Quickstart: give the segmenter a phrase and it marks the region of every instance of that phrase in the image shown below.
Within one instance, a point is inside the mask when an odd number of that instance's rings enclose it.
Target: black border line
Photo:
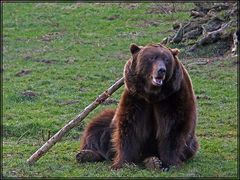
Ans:
[[[0,108],[0,128],[1,132],[0,136],[1,145],[0,143],[1,151],[1,179],[43,179],[42,177],[24,177],[20,178],[12,177],[3,177],[3,121],[3,4],[6,3],[78,3],[76,2],[85,3],[162,3],[166,2],[170,3],[191,2],[205,2],[208,0],[196,0],[192,1],[192,0],[188,1],[182,0],[165,0],[161,1],[157,0],[137,0],[98,0],[100,1],[92,0],[36,0],[0,0],[0,18],[1,24],[0,33],[1,37],[0,42],[0,63],[1,67],[0,71],[1,79],[1,85]],[[240,105],[239,99],[240,95],[239,91],[240,87],[239,88],[240,82],[240,70],[239,43],[237,51],[238,55],[237,60],[238,60],[237,67],[237,177],[95,177],[93,179],[118,179],[116,178],[123,179],[232,179],[240,179],[240,166],[239,162],[240,160],[240,153],[239,155],[240,144],[239,140],[240,134],[240,115],[239,111]],[[48,177],[46,179],[92,179],[93,177]],[[227,2],[237,2],[238,14],[238,20],[237,25],[239,31],[240,26],[239,21],[240,14],[239,16],[240,3],[236,0],[228,0]],[[222,0],[213,0],[207,2],[215,2],[217,3],[226,2]]]
[[[1,171],[1,177],[0,177],[2,180],[3,172],[3,141],[3,70],[4,72],[3,67],[3,5],[1,1],[0,6],[0,21],[1,25],[0,32],[0,63],[0,71],[1,81],[1,85],[0,90],[1,88],[0,103],[0,132],[0,136],[1,146],[0,144],[1,152],[1,168],[0,173]]]

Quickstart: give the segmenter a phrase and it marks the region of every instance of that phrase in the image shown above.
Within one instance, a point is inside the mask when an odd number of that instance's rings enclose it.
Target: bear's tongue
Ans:
[[[155,77],[154,79],[153,77],[153,84],[157,86],[161,86],[163,84],[163,80],[164,79]]]

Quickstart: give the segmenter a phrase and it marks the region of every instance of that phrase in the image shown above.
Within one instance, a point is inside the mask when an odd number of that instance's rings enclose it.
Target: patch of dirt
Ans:
[[[79,100],[65,100],[67,101],[62,101],[58,102],[58,105],[62,106],[67,105],[75,104],[79,103]]]
[[[155,26],[155,27],[159,26],[162,22],[161,21],[153,20],[144,20],[144,22],[136,25],[138,27],[146,27]]]
[[[161,31],[155,32],[158,34],[167,34],[172,32],[172,30],[171,29],[167,29],[169,30]],[[159,38],[159,42],[160,44],[160,40]]]
[[[73,64],[75,62],[75,58],[73,57],[68,57],[65,61],[65,63],[69,64]]]
[[[15,76],[20,77],[31,73],[32,71],[29,69],[24,69],[20,71],[15,74]]]
[[[51,32],[42,36],[40,39],[43,41],[50,42],[54,40],[58,39],[64,36],[64,34],[61,30],[61,32]]]
[[[56,62],[56,60],[52,60],[44,59],[39,59],[41,60],[36,60],[36,62],[44,63],[48,64],[52,64]]]
[[[120,7],[132,10],[139,8],[139,3],[119,3],[119,7]]]
[[[32,57],[28,55],[23,58],[25,61],[31,60]]]
[[[43,47],[42,47],[39,49],[35,49],[30,52],[29,53],[29,54],[34,53],[44,53],[49,52],[50,48],[49,50],[49,47],[45,46]]]
[[[85,80],[85,77],[81,75],[77,74],[73,79],[77,81],[80,81]]]
[[[140,37],[144,37],[145,36],[143,32],[138,32],[135,31],[131,32],[123,32],[118,34],[117,37],[122,38],[123,37],[127,37],[132,39],[136,39]]]
[[[106,19],[112,21],[110,20],[114,20],[120,18],[120,16],[118,15],[114,15],[112,16],[106,18]]]
[[[198,94],[200,95],[196,95],[196,99],[202,99],[208,100],[212,99],[208,96],[203,94]]]
[[[118,52],[112,53],[112,54],[107,56],[108,58],[112,58],[118,60],[124,60],[125,61],[129,59],[130,57],[130,55],[126,53],[120,51]]]
[[[198,62],[207,62],[206,64],[210,64],[216,61],[218,61],[230,58],[230,56],[215,56],[211,57],[206,57],[208,58],[203,57],[189,58],[186,59],[185,57],[185,60],[188,61],[184,63],[187,65],[186,63],[188,62],[188,64],[190,64],[194,63],[198,64]],[[203,64],[199,63],[201,64],[199,65],[204,65],[204,63]],[[184,57],[183,60],[184,61]]]
[[[32,97],[36,97],[37,95],[37,93],[30,90],[28,90],[23,92],[22,91],[22,96],[32,98]]]
[[[173,3],[154,3],[149,9],[147,12],[149,14],[170,14],[174,12],[176,12],[176,5]]]
[[[61,9],[66,10],[73,10],[82,6],[83,3],[72,3],[71,5],[62,7]]]
[[[83,88],[79,88],[79,91],[82,92],[86,92],[87,90],[88,89],[81,87]]]

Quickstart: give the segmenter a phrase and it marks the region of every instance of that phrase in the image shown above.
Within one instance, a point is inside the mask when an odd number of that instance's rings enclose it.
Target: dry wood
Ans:
[[[183,37],[184,31],[184,26],[183,28],[182,24],[180,24],[180,28],[179,29],[175,35],[170,42],[173,43],[177,43],[181,42],[181,41]]]
[[[200,12],[192,10],[190,16],[193,16],[194,18],[199,17],[205,17],[203,16],[207,15],[202,12]]]
[[[118,89],[124,84],[124,79],[123,77],[120,79],[115,83],[107,90],[97,97],[96,100],[89,105],[78,115],[61,129],[53,136],[27,160],[27,163],[31,165],[32,164],[33,164],[41,157],[55,144],[59,141],[60,141],[62,137],[74,127],[78,125],[86,116],[100,104],[103,102]]]
[[[215,56],[221,56],[227,53],[233,49],[233,52],[236,52],[236,48],[233,47],[233,41],[231,40],[234,32],[239,28],[237,28],[238,16],[237,18],[238,7],[236,2],[213,3],[205,2],[196,2],[194,7],[191,11],[191,18],[185,22],[182,22],[181,28],[176,28],[179,26],[173,26],[173,30],[177,30],[174,34],[169,36],[163,40],[163,43],[168,45],[175,44],[180,44],[182,48],[187,49],[186,54],[191,56],[194,52],[198,57],[206,48],[206,52],[209,52],[209,57],[212,53]],[[216,44],[216,47],[211,45]]]
[[[205,33],[205,36],[201,39],[196,42],[197,43],[193,45],[189,50],[190,51],[194,51],[197,47],[211,43],[212,43],[218,40],[219,39],[221,39],[225,32],[225,30],[229,25],[230,24],[233,22],[231,20],[229,23],[225,24],[222,25],[221,28],[215,31],[209,33]]]
[[[187,23],[187,24],[183,26],[184,25],[180,24],[180,28],[179,29],[173,38],[172,37],[171,43],[177,43],[181,42],[181,41],[183,38],[184,32],[186,27],[190,25],[190,22]]]

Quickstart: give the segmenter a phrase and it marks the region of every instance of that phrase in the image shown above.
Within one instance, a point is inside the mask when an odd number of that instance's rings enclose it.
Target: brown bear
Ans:
[[[76,157],[78,162],[110,160],[113,160],[112,168],[115,169],[121,168],[125,163],[134,163],[138,164],[145,163],[146,167],[152,164],[158,168],[167,169],[171,166],[178,166],[193,156],[198,149],[198,144],[195,133],[195,130],[197,118],[195,97],[190,78],[182,63],[178,60],[177,56],[179,52],[177,49],[172,49],[159,44],[150,44],[143,47],[132,44],[130,48],[132,56],[127,62],[124,68],[124,73],[125,87],[116,111],[112,110],[103,111],[99,116],[95,117],[85,130],[80,151]]]

